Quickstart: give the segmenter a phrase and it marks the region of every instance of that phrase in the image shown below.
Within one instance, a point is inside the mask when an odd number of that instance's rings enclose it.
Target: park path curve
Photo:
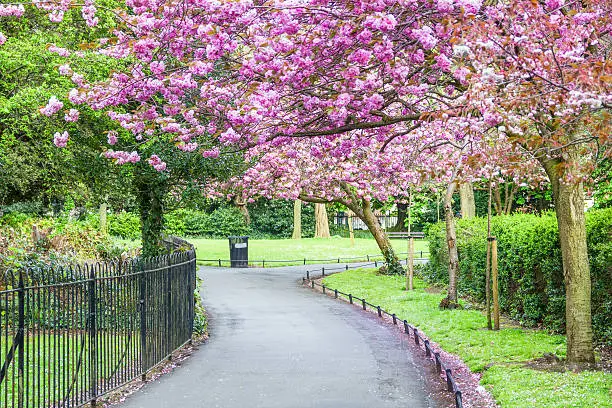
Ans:
[[[311,266],[300,267],[232,269],[224,268],[201,267],[197,273],[203,280],[202,295],[209,317],[210,338],[181,367],[140,389],[122,404],[122,408],[256,408],[331,407],[336,408],[439,407],[448,406],[441,381],[422,364],[423,357],[415,354],[410,341],[393,328],[383,324],[371,314],[301,287],[301,278],[307,269],[315,269]]]

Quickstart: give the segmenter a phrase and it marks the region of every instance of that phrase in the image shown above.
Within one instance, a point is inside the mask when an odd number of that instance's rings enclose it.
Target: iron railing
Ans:
[[[377,313],[378,317],[382,318],[386,316],[391,319],[394,325],[403,325],[403,331],[409,338],[412,330],[412,336],[416,345],[423,346],[426,358],[434,362],[436,366],[437,373],[444,376],[447,386],[447,390],[453,394],[455,404],[455,408],[463,408],[462,393],[459,388],[452,373],[452,369],[445,364],[442,360],[439,352],[437,352],[431,347],[430,342],[418,329],[396,315],[385,310],[381,306],[370,303],[364,298],[360,298],[349,293],[343,292],[337,289],[333,289],[315,281],[329,275],[350,269],[355,268],[355,266],[346,265],[341,268],[323,268],[307,271],[306,276],[301,279],[304,284],[309,284],[312,289],[321,288],[321,293],[325,295],[332,296],[336,299],[344,297],[351,305],[358,305],[365,311],[369,310]],[[372,265],[374,264],[359,264],[359,268]],[[320,273],[317,275],[312,275],[313,272]]]
[[[146,374],[175,351],[191,340],[193,327],[196,256],[193,247],[187,247],[187,251],[146,259],[138,259],[128,262],[113,262],[90,264],[65,268],[33,268],[10,271],[0,278],[0,408],[76,407],[88,404],[95,405],[98,398]]]
[[[342,257],[322,259],[310,259],[306,258],[286,260],[269,260],[264,259],[254,260],[249,259],[247,263],[251,266],[257,266],[261,264],[263,268],[267,265],[282,264],[286,266],[328,263],[356,262],[373,262],[382,263],[384,259],[383,254],[377,254],[371,255],[367,254],[362,256],[350,257]],[[231,259],[204,259],[198,258],[197,261],[203,263],[213,264],[220,267],[231,265]],[[428,261],[429,251],[414,251],[414,261]],[[408,252],[397,252],[396,255],[400,257],[407,256],[403,260],[407,261]]]

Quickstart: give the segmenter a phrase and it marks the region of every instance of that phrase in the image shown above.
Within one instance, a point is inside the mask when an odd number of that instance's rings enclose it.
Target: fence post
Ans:
[[[167,275],[166,280],[166,330],[166,340],[167,342],[165,351],[168,355],[168,360],[172,360],[172,345],[171,338],[173,330],[172,325],[171,317],[172,303],[172,291],[171,286],[173,269],[172,264],[173,261],[170,255],[168,257],[167,267],[166,271]]]
[[[303,264],[306,265],[306,260],[304,257]]]
[[[96,309],[96,271],[94,266],[91,266],[89,270],[88,292],[89,308],[89,341],[90,385],[91,398],[90,402],[92,407],[95,407],[98,394],[97,387],[97,352],[96,348],[97,344]]]
[[[311,281],[311,285],[314,290],[315,284],[315,282],[313,281]]]
[[[425,349],[426,357],[430,357],[431,355],[429,345],[429,340],[424,340]]]
[[[445,370],[447,382],[447,387],[448,391],[453,392],[453,386],[451,378],[451,370],[452,369],[448,368]]]
[[[336,288],[334,291],[335,298],[337,299],[338,297],[338,291]]]
[[[349,268],[347,263],[345,266],[345,270],[348,271],[348,267]]]
[[[382,317],[381,307],[379,306],[377,306],[377,312],[379,317]]]
[[[146,314],[146,281],[145,266],[144,262],[140,264],[139,294],[140,300],[140,324],[141,346],[140,354],[141,370],[141,377],[142,381],[146,381],[146,373],[148,369],[147,352],[147,346],[146,337],[147,333]]]
[[[419,341],[418,330],[415,326],[413,329],[415,340],[415,344],[419,345]]]
[[[262,262],[262,268],[265,268],[265,259],[263,259]]]
[[[306,279],[309,280],[310,280],[309,271],[306,271]]]
[[[221,259],[219,259],[218,262],[219,267],[221,267],[222,266],[221,261]]]
[[[362,299],[362,306],[363,310],[366,310],[366,303],[365,299]]]
[[[436,366],[437,373],[440,374],[441,372],[441,368],[440,353],[438,352],[434,352],[434,354]]]
[[[325,285],[322,285],[322,290],[323,294],[326,294],[326,289]]]
[[[393,324],[396,325],[397,323],[397,319],[395,314],[396,313],[392,314]]]
[[[499,298],[498,271],[498,263],[497,242],[495,237],[492,237],[491,246],[491,255],[492,259],[491,262],[492,280],[493,310],[494,326],[494,330],[500,330],[500,321]]]
[[[23,270],[19,269],[18,288],[19,286],[18,295],[18,334],[17,339],[18,355],[18,359],[17,363],[18,367],[18,408],[23,408],[26,402],[25,393],[24,373],[25,361],[24,350],[25,340],[24,342],[25,334],[25,286],[23,276]]]
[[[461,408],[463,407],[462,402],[462,394],[460,390],[457,390],[455,393],[455,398],[456,408]]]
[[[326,268],[322,267],[322,275],[324,278],[325,274],[325,269]]]
[[[406,320],[403,321],[405,333],[409,335],[409,331],[408,324]]]
[[[353,304],[353,299],[352,294],[349,294],[349,298],[350,304]]]

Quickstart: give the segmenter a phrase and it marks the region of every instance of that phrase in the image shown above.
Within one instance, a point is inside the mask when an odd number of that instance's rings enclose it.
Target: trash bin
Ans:
[[[230,248],[230,264],[232,268],[243,268],[248,267],[248,236],[228,236]]]

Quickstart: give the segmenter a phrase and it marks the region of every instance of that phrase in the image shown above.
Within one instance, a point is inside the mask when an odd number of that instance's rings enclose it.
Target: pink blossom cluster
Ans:
[[[151,165],[154,169],[158,171],[162,171],[166,169],[167,166],[165,162],[160,159],[158,155],[152,155],[148,160],[149,165]]]
[[[54,135],[53,141],[55,145],[56,146],[60,148],[65,148],[69,139],[69,132],[65,131],[61,133],[57,131]]]
[[[8,4],[6,5],[0,4],[0,17],[9,17],[11,16],[21,18],[25,11],[24,6],[21,4],[16,5],[12,4]]]
[[[124,151],[118,151],[108,150],[104,152],[104,156],[109,159],[113,159],[116,164],[136,163],[140,161],[140,155],[135,151],[130,152]]]
[[[53,115],[63,108],[63,102],[59,101],[56,96],[52,96],[45,107],[39,109],[40,113],[44,115],[49,117]]]

